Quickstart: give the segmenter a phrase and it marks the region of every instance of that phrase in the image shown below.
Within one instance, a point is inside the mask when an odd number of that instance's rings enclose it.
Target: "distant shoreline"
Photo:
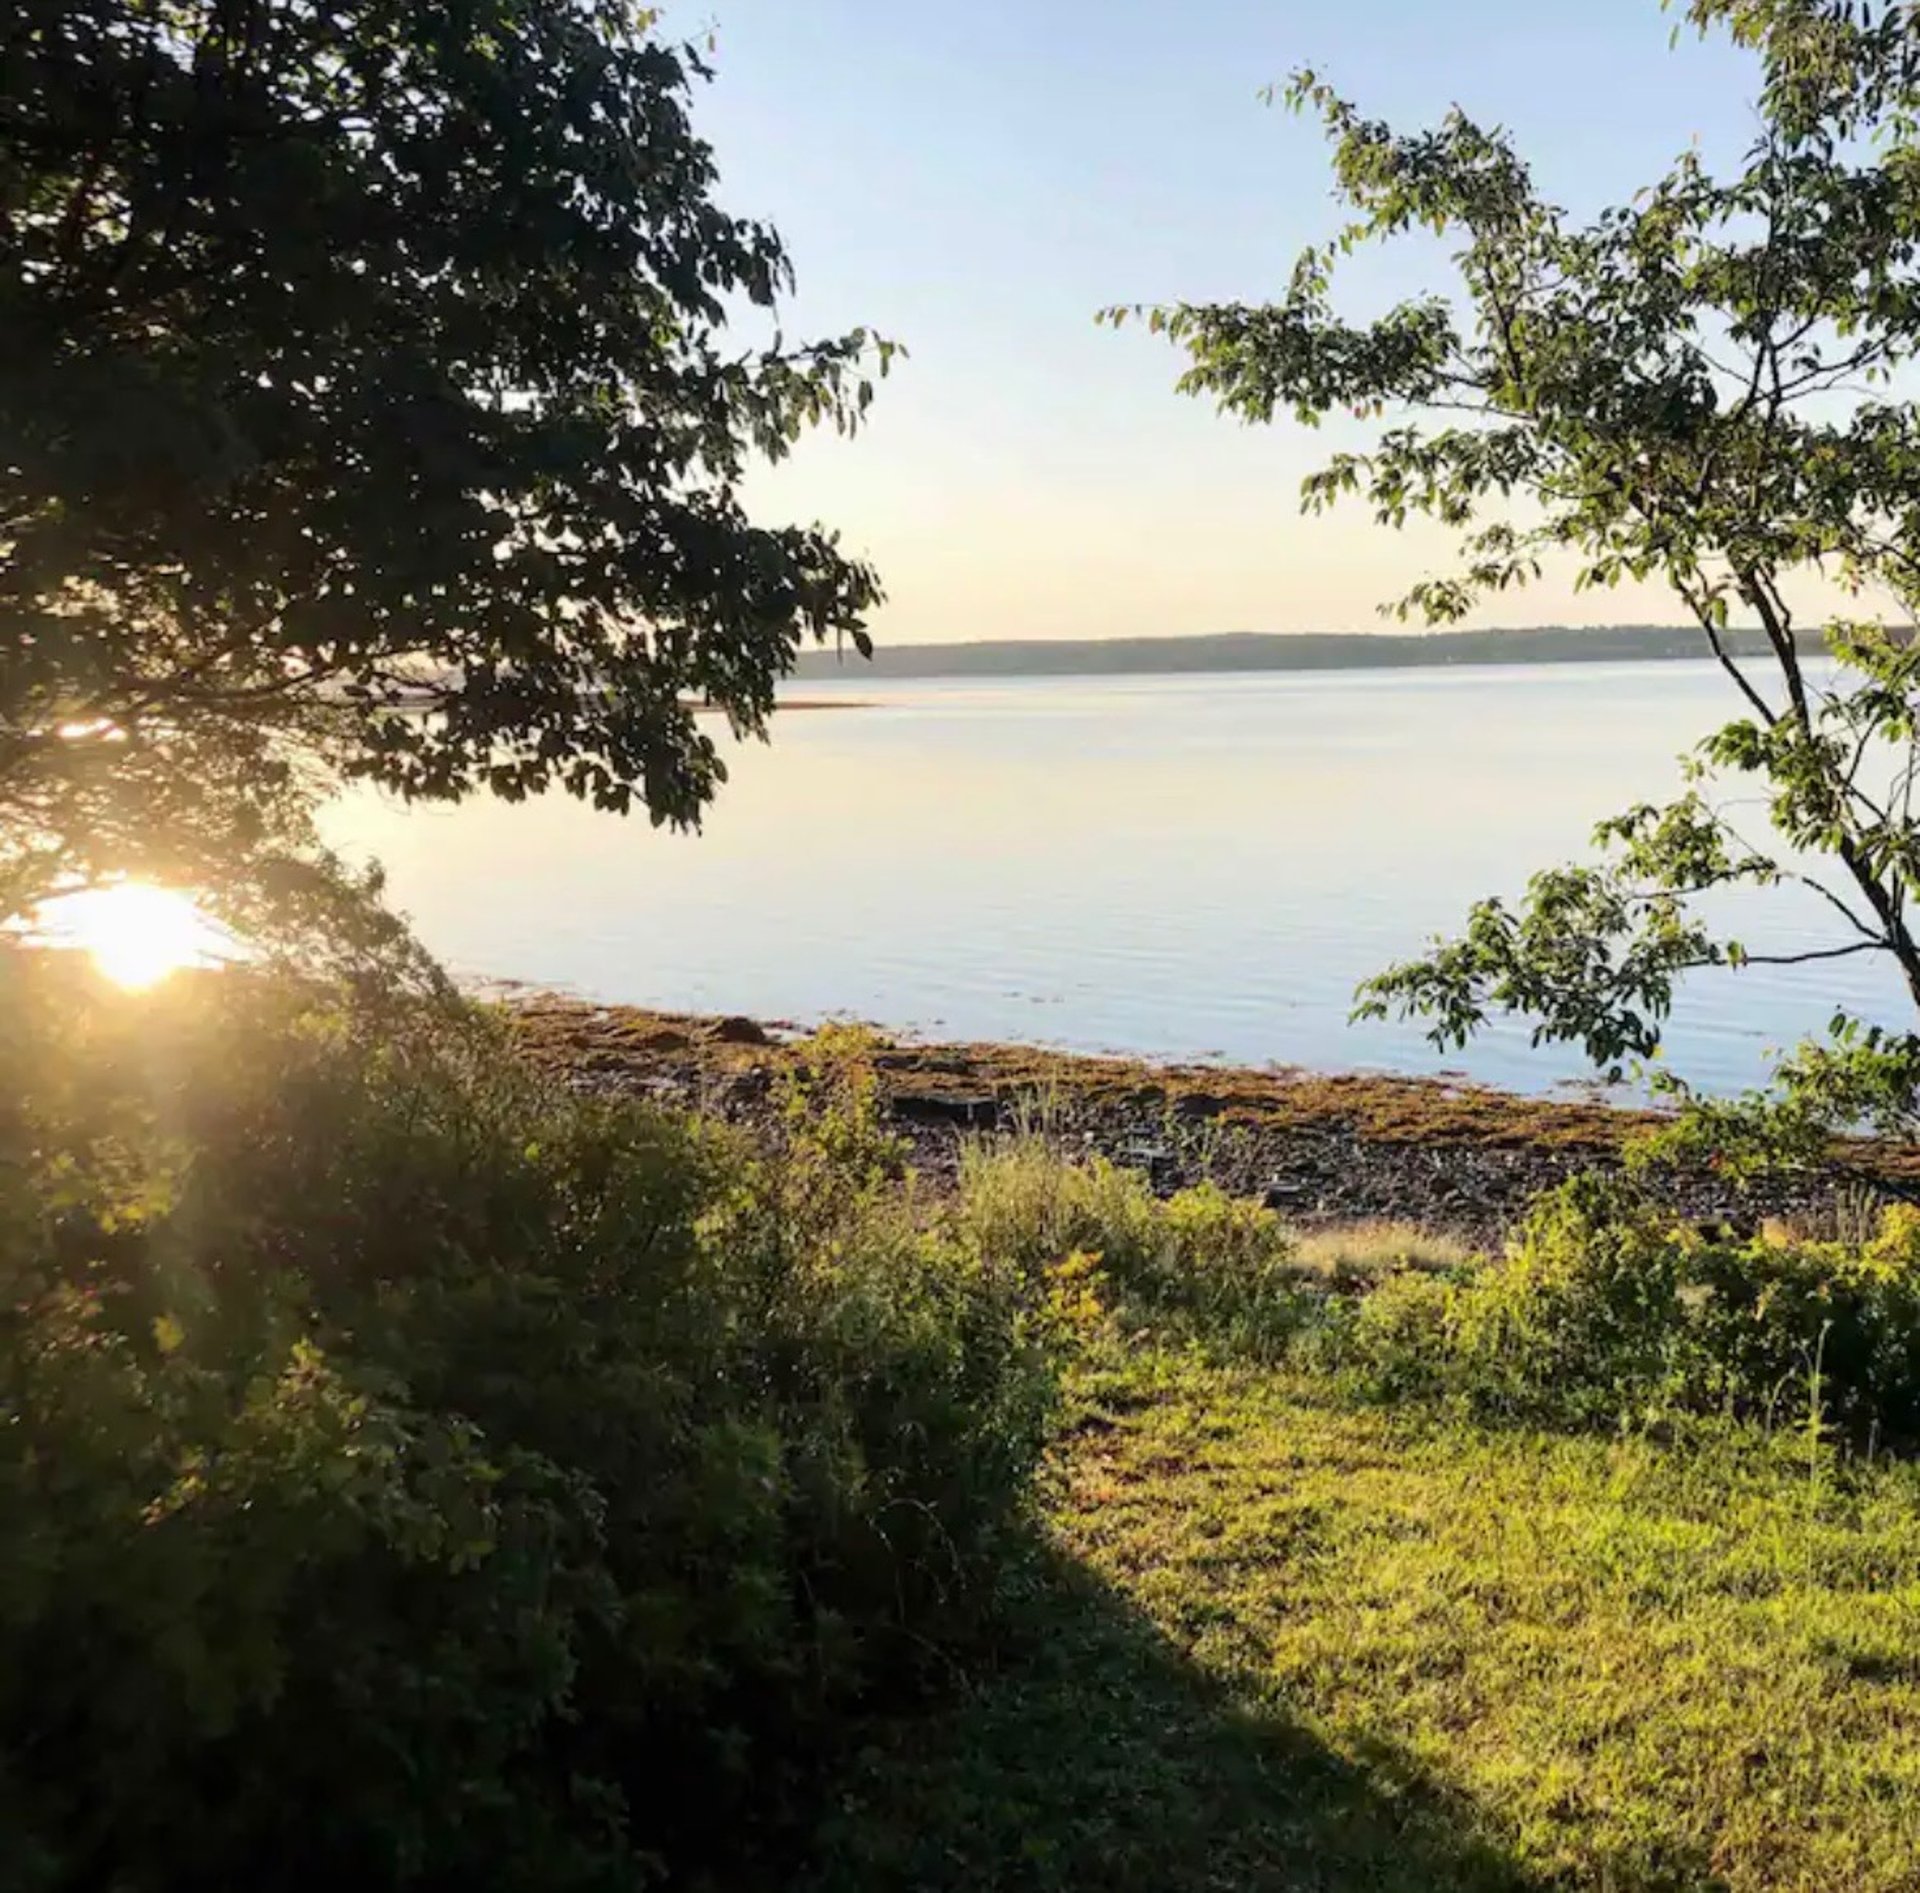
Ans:
[[[876,707],[872,701],[848,698],[824,699],[794,699],[782,698],[777,705],[778,713],[801,712],[851,711],[870,709]],[[712,703],[692,701],[683,706],[696,716],[721,715],[721,706]]]
[[[871,661],[849,654],[813,650],[802,654],[793,673],[796,680],[1177,674],[1433,668],[1517,664],[1665,661],[1711,658],[1700,630],[1691,627],[1623,626],[1614,627],[1421,633],[1234,634],[1085,640],[997,640],[933,645],[879,644]],[[1726,634],[1728,647],[1735,656],[1756,657],[1769,654],[1762,632],[1741,627]],[[1802,639],[1802,649],[1817,650],[1816,641]]]

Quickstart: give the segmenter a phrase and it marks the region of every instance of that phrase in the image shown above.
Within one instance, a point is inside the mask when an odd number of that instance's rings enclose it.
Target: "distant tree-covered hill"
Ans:
[[[1622,625],[1618,627],[1389,634],[1233,634],[1126,638],[1078,641],[1009,639],[951,644],[880,644],[870,662],[853,653],[811,652],[801,657],[795,674],[803,678],[983,676],[1310,670],[1516,663],[1550,663],[1695,658],[1709,655],[1698,628]],[[1729,633],[1730,649],[1750,654],[1765,650],[1763,634],[1754,628]]]

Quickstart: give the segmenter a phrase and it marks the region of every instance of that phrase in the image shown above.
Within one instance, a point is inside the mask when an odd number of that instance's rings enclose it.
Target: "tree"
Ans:
[[[64,886],[135,871],[206,886],[230,907],[338,890],[310,826],[317,799],[356,778],[420,799],[566,790],[602,808],[691,825],[726,773],[688,699],[710,700],[739,733],[764,733],[775,686],[807,636],[864,638],[877,581],[825,531],[752,524],[736,491],[750,455],[778,456],[810,424],[857,425],[892,351],[861,332],[807,345],[723,346],[729,315],[776,310],[792,279],[777,233],[716,206],[714,157],[687,117],[700,54],[661,41],[652,13],[617,0],[14,0],[0,26],[0,921]]]
[[[1509,137],[1453,111],[1437,129],[1406,136],[1366,118],[1313,72],[1297,73],[1285,97],[1325,125],[1339,194],[1354,216],[1331,242],[1300,257],[1284,297],[1270,306],[1186,305],[1137,312],[1188,353],[1181,387],[1250,422],[1355,413],[1384,423],[1370,452],[1337,454],[1304,484],[1306,510],[1359,494],[1389,526],[1423,514],[1460,533],[1461,568],[1417,585],[1396,611],[1446,623],[1569,556],[1581,587],[1663,579],[1685,605],[1738,700],[1739,715],[1699,745],[1683,796],[1633,808],[1599,829],[1600,861],[1539,874],[1523,903],[1479,902],[1461,938],[1367,983],[1359,1013],[1425,1016],[1441,1045],[1461,1044],[1496,1011],[1531,1018],[1536,1041],[1574,1042],[1606,1068],[1655,1053],[1678,975],[1689,969],[1874,954],[1892,961],[1920,1010],[1920,953],[1912,902],[1920,883],[1920,642],[1920,409],[1896,388],[1920,341],[1920,6],[1883,0],[1689,0],[1686,21],[1755,51],[1762,75],[1757,138],[1735,173],[1721,177],[1693,152],[1628,204],[1581,223],[1544,199]],[[1836,1019],[1832,1041],[1806,1047],[1781,1069],[1789,1117],[1799,1131],[1867,1117],[1908,1132],[1920,1124],[1920,1037]],[[1457,285],[1364,323],[1343,321],[1330,300],[1336,264],[1358,246],[1424,231],[1453,240]],[[1816,887],[1840,931],[1831,949],[1770,954],[1718,936],[1698,915],[1696,897],[1712,887],[1795,882]],[[1841,580],[1859,610],[1808,636],[1789,603],[1807,574]],[[1757,842],[1739,834],[1715,794],[1728,777],[1762,785],[1774,833]],[[1728,634],[1736,611],[1764,631],[1764,657],[1739,656]]]

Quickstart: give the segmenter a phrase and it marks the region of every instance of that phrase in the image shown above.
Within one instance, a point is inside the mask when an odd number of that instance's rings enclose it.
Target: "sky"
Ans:
[[[716,81],[696,98],[696,124],[717,150],[726,207],[776,223],[793,253],[800,289],[784,319],[789,338],[867,325],[907,348],[856,440],[817,437],[751,484],[749,503],[766,520],[821,520],[879,568],[889,596],[873,627],[888,642],[1379,629],[1378,607],[1448,561],[1444,535],[1378,528],[1362,508],[1303,518],[1298,482],[1333,447],[1365,444],[1359,428],[1245,427],[1172,392],[1181,359],[1163,340],[1095,327],[1095,311],[1114,303],[1277,297],[1298,252],[1338,226],[1323,143],[1315,126],[1258,102],[1261,88],[1311,64],[1370,114],[1413,129],[1458,104],[1482,122],[1510,127],[1547,194],[1577,213],[1627,198],[1697,139],[1709,157],[1736,157],[1754,130],[1752,66],[1725,43],[1669,45],[1675,19],[1654,0],[748,0],[674,0],[666,30],[715,35]],[[1664,592],[1575,595],[1562,575],[1476,618],[1484,625],[1678,620]],[[1447,282],[1444,249],[1419,241],[1353,261],[1336,285],[1343,310],[1363,315]]]

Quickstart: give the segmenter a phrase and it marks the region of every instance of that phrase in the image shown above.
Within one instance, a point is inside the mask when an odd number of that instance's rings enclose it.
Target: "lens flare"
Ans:
[[[146,990],[183,968],[212,963],[225,957],[223,936],[184,893],[143,883],[131,882],[82,891],[57,901],[46,917],[45,936],[61,945],[86,951],[106,978],[129,990]]]

